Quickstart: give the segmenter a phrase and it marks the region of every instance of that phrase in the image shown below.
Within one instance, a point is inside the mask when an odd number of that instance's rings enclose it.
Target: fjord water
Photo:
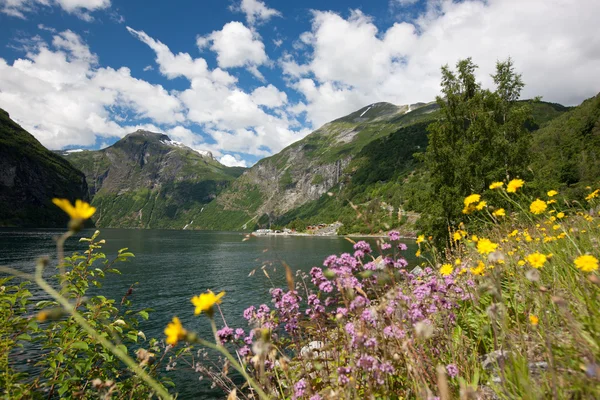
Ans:
[[[131,298],[135,309],[154,308],[149,320],[142,323],[140,327],[147,337],[164,338],[163,329],[173,316],[178,316],[186,327],[210,339],[209,327],[204,316],[194,317],[191,297],[207,290],[226,292],[221,308],[229,326],[247,328],[241,312],[249,306],[266,303],[271,306],[269,292],[270,287],[286,287],[285,272],[282,261],[286,262],[294,271],[301,270],[307,272],[314,266],[321,266],[324,259],[329,255],[352,251],[352,243],[340,237],[306,237],[272,236],[255,237],[243,242],[244,235],[238,232],[103,229],[99,238],[107,240],[102,250],[109,259],[115,256],[119,249],[126,247],[136,255],[131,261],[117,264],[123,275],[108,274],[100,293],[119,302],[130,286],[135,284]],[[55,238],[63,232],[55,230],[36,230],[2,229],[0,233],[0,265],[9,265],[23,271],[33,272],[35,258],[44,255],[55,256]],[[190,368],[179,363],[170,374],[176,383],[180,398],[221,398],[223,393],[210,390],[208,382],[200,382],[197,374],[189,372]],[[86,250],[86,245],[77,241],[81,237],[90,237],[94,230],[86,230],[69,239],[65,247],[65,253]],[[265,273],[260,269],[264,266]]]

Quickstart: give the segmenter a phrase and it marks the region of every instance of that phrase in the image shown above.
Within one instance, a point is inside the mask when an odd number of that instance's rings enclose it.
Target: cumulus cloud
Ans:
[[[94,11],[108,8],[112,5],[110,0],[0,0],[0,12],[4,13],[11,16],[25,19],[27,14],[35,11],[42,6],[48,7],[55,6],[61,7],[66,12],[76,15],[84,20],[91,21],[93,18],[90,13]]]
[[[234,5],[229,8],[233,11],[238,11],[243,12],[246,16],[246,20],[248,24],[252,26],[256,24],[263,23],[267,21],[273,17],[281,17],[282,15],[279,11],[267,7],[265,3],[259,0],[242,0],[238,5]]]
[[[304,96],[304,104],[295,109],[305,111],[315,127],[370,103],[381,101],[403,104],[432,100],[439,92],[440,66],[446,64],[454,65],[459,59],[471,56],[480,67],[478,77],[486,87],[491,85],[489,74],[493,73],[496,61],[512,57],[527,86],[523,92],[524,97],[542,96],[547,100],[572,105],[598,92],[599,87],[593,85],[600,73],[600,38],[596,33],[596,15],[600,15],[600,2],[593,0],[580,0],[575,8],[571,2],[564,0],[550,2],[545,0],[477,0],[469,1],[429,0],[426,11],[412,22],[398,22],[383,32],[379,30],[372,19],[359,11],[352,11],[347,19],[333,12],[314,11],[311,30],[302,35],[297,55],[285,55],[280,61],[280,65],[291,81],[290,86]],[[305,63],[295,60],[309,58]]]
[[[219,161],[222,164],[231,167],[246,167],[248,166],[246,162],[238,156],[237,155],[235,156],[230,154],[226,154],[220,158]]]
[[[0,106],[10,112],[11,116],[49,148],[60,148],[71,145],[94,146],[98,137],[120,137],[136,129],[138,124],[125,125],[121,122],[147,118],[159,124],[176,124],[184,121],[181,102],[162,87],[132,77],[129,68],[102,68],[97,66],[98,58],[89,49],[79,36],[70,30],[54,35],[51,44],[38,40],[35,48],[30,50],[25,57],[17,59],[11,65],[0,57]]]
[[[13,117],[48,147],[57,148],[69,145],[88,146],[111,141],[138,128],[161,131],[196,150],[208,150],[226,162],[270,155],[308,134],[309,130],[374,102],[386,101],[401,105],[432,100],[439,94],[440,66],[471,56],[479,66],[478,79],[486,86],[490,86],[495,62],[511,56],[526,85],[523,97],[543,96],[545,100],[572,105],[597,93],[600,87],[594,86],[600,73],[600,37],[596,33],[596,16],[600,14],[600,1],[579,0],[576,8],[567,0],[469,0],[429,0],[421,14],[383,29],[378,28],[378,22],[359,10],[342,15],[327,11],[313,11],[310,28],[298,37],[291,48],[285,48],[278,64],[284,74],[286,87],[277,87],[274,80],[261,82],[258,87],[240,83],[231,68],[245,68],[264,80],[258,68],[271,67],[271,62],[255,26],[277,14],[257,12],[247,14],[247,23],[229,22],[220,30],[196,38],[196,46],[216,53],[216,66],[187,52],[174,53],[168,45],[142,31],[127,27],[131,35],[147,45],[155,60],[154,69],[168,79],[182,78],[188,81],[173,91],[135,76],[127,67],[107,68],[79,35],[71,31],[55,32],[42,24],[39,28],[52,33],[49,42],[40,36],[16,41],[25,55],[11,63],[0,57],[0,107],[7,109]],[[35,0],[0,0],[0,8],[5,12],[8,3],[25,16],[28,7],[65,4],[65,11],[74,12],[83,1]],[[109,2],[98,0],[79,10],[90,12]],[[270,11],[262,2],[242,2],[237,6],[261,4]]]
[[[217,62],[220,68],[246,67],[255,75],[259,78],[264,79],[256,67],[266,64],[269,60],[265,51],[265,47],[259,36],[240,22],[233,21],[224,25],[221,31],[214,31],[210,34],[205,36],[199,36],[197,39],[197,44],[200,49],[208,47],[217,54]]]
[[[54,149],[69,146],[82,146],[91,147],[123,136],[137,129],[160,131],[196,150],[210,150],[217,158],[232,153],[261,157],[270,155],[309,133],[287,110],[288,102],[286,93],[271,85],[258,86],[249,92],[238,86],[236,78],[220,68],[211,69],[203,58],[195,58],[187,53],[172,53],[168,46],[143,32],[128,28],[132,35],[147,45],[154,53],[158,72],[170,79],[182,77],[188,80],[189,86],[183,90],[170,92],[160,85],[135,77],[128,67],[114,68],[101,66],[99,58],[78,35],[71,31],[56,33],[49,42],[37,38],[28,44],[26,55],[10,63],[0,57],[0,106],[10,112],[11,117],[32,133],[46,146]],[[239,166],[243,159],[237,158]]]

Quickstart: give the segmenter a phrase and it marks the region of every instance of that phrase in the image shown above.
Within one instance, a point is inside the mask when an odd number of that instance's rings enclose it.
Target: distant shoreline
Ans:
[[[389,236],[386,234],[361,234],[357,233],[344,235],[338,234],[317,234],[319,233],[312,234],[308,233],[296,232],[290,233],[286,232],[274,233],[276,232],[266,233],[260,233],[252,232],[251,235],[257,237],[267,237],[265,236],[274,237],[285,237],[289,236],[298,237],[337,237],[360,238],[386,238]],[[402,239],[416,240],[417,236],[418,235],[410,233],[398,236]]]

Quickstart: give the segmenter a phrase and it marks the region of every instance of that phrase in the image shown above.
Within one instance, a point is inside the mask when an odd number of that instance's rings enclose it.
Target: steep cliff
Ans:
[[[61,157],[42,146],[34,137],[9,118],[9,114],[0,108],[0,226],[25,227],[65,227],[68,217],[50,201],[54,197],[67,198],[73,201],[77,199],[88,200],[88,192],[85,177],[82,173]]]

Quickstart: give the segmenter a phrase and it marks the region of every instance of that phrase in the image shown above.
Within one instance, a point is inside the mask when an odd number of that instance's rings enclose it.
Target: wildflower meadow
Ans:
[[[3,357],[0,379],[6,398],[62,397],[67,398],[176,398],[177,391],[164,372],[178,363],[211,380],[230,399],[514,399],[600,399],[600,278],[598,274],[599,190],[590,188],[584,202],[572,201],[552,189],[543,197],[529,197],[526,181],[516,179],[505,182],[493,182],[484,193],[474,193],[461,200],[469,223],[449,228],[449,244],[441,249],[425,234],[418,236],[417,264],[407,262],[407,247],[394,230],[373,245],[361,240],[353,242],[354,252],[330,256],[307,274],[286,270],[287,287],[273,287],[269,304],[249,304],[243,314],[245,326],[230,326],[218,306],[226,294],[217,288],[190,298],[189,310],[180,310],[165,324],[164,337],[147,339],[136,330],[138,322],[149,317],[148,310],[133,309],[125,296],[120,304],[103,296],[85,297],[89,284],[98,286],[105,273],[119,273],[114,264],[134,255],[124,249],[110,262],[99,251],[103,242],[96,234],[88,240],[88,251],[59,259],[57,274],[49,281],[42,277],[48,260],[40,260],[34,277],[3,267],[12,277],[3,278],[0,294]],[[62,352],[51,352],[38,364],[40,375],[32,376],[15,369],[7,355],[12,348],[38,342],[42,349],[61,348]],[[68,229],[58,247],[94,213],[93,207],[79,201],[75,206],[60,199],[54,202],[72,217]],[[183,325],[177,315],[187,312],[210,321],[212,340],[205,340],[206,332],[194,332]],[[54,299],[31,304],[29,286],[34,282]],[[135,355],[127,350],[126,343],[136,344]],[[211,356],[210,365],[202,359]]]

